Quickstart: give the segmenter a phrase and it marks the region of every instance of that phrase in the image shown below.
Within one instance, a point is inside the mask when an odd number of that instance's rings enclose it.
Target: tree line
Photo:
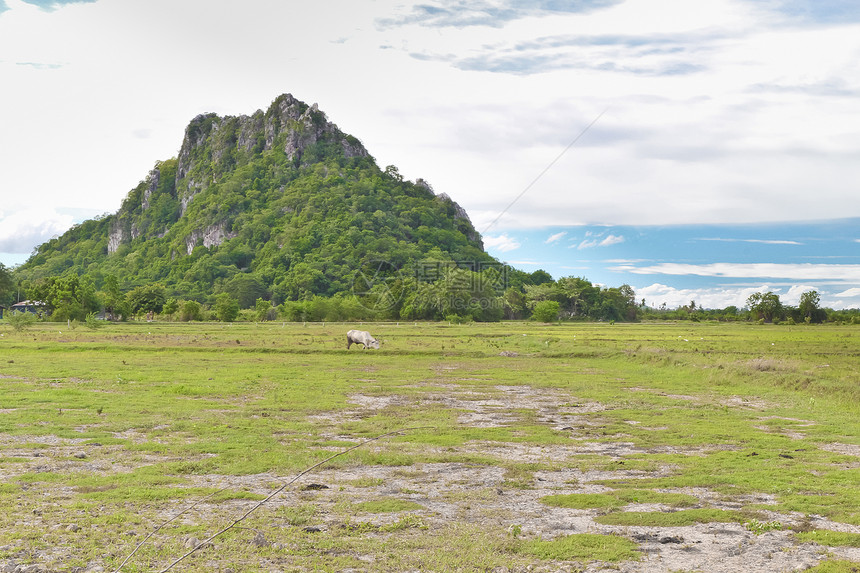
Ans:
[[[251,276],[221,284],[208,295],[192,297],[178,289],[158,282],[123,289],[116,275],[95,276],[71,273],[32,280],[16,281],[13,272],[0,265],[0,303],[11,304],[17,295],[44,303],[43,319],[54,321],[82,320],[95,315],[108,320],[152,318],[181,321],[287,320],[304,321],[444,320],[454,322],[515,320],[632,322],[646,320],[738,321],[794,324],[832,322],[860,322],[860,310],[836,311],[821,307],[819,292],[812,290],[802,294],[798,306],[784,305],[774,292],[753,293],[743,308],[705,309],[693,302],[674,309],[649,307],[643,300],[637,302],[634,289],[628,285],[604,288],[581,277],[564,277],[556,280],[543,270],[527,273],[502,264],[460,264],[451,261],[428,259],[399,269],[389,263],[366,267],[353,275],[351,289],[331,295],[311,294],[292,300],[277,301],[271,292]]]
[[[722,309],[707,309],[697,305],[695,301],[670,310],[664,305],[658,308],[647,306],[644,300],[640,302],[638,313],[641,320],[679,320],[702,321],[742,321],[779,324],[817,324],[827,322],[860,324],[860,309],[835,310],[821,306],[819,293],[813,289],[802,293],[797,306],[782,303],[778,294],[771,291],[754,293],[748,297],[744,307],[728,306]]]
[[[331,295],[307,293],[297,298],[277,301],[274,289],[268,289],[251,275],[216,285],[210,294],[191,296],[177,287],[156,282],[123,290],[116,275],[94,276],[69,272],[62,275],[15,281],[4,268],[0,286],[0,300],[11,299],[15,289],[20,289],[26,298],[43,302],[44,319],[53,321],[82,320],[93,313],[108,320],[125,320],[156,316],[173,320],[209,320],[232,321],[237,319],[306,321],[383,320],[406,320],[493,321],[531,318],[547,322],[564,319],[629,321],[637,319],[634,291],[629,286],[606,288],[594,285],[585,279],[572,277],[556,280],[543,270],[527,273],[499,263],[459,263],[441,259],[428,259],[399,268],[389,263],[368,266],[356,272],[351,279],[351,288]]]

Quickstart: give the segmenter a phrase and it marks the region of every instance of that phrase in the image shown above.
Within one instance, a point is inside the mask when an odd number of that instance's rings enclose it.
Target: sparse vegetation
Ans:
[[[764,522],[756,519],[753,519],[743,524],[746,529],[756,535],[760,535],[769,531],[779,531],[783,529],[782,523],[778,521],[770,521]]]
[[[25,335],[0,337],[0,467],[8,478],[0,488],[0,548],[0,567],[23,556],[51,571],[96,564],[111,571],[154,526],[191,507],[139,551],[125,572],[159,567],[249,508],[300,471],[361,440],[405,429],[324,464],[218,539],[216,552],[194,554],[183,566],[186,571],[270,569],[484,571],[499,567],[577,568],[594,559],[607,563],[639,559],[641,545],[684,547],[680,530],[651,542],[642,529],[713,524],[715,540],[725,528],[735,551],[741,536],[788,540],[787,552],[773,556],[775,570],[790,570],[794,553],[858,546],[857,535],[791,525],[807,515],[847,527],[860,525],[860,492],[856,489],[860,433],[853,329],[833,326],[799,327],[740,325],[479,324],[376,324],[372,330],[386,342],[378,352],[346,352],[343,324],[137,322],[71,331],[36,322]],[[689,570],[707,570],[691,550]],[[851,567],[835,558],[818,567]],[[570,529],[586,519],[588,531]]]
[[[690,495],[674,493],[665,493],[648,490],[630,490],[608,493],[582,494],[569,494],[549,496],[542,498],[541,502],[551,506],[581,509],[618,509],[628,504],[645,503],[666,505],[676,507],[688,507],[697,503],[697,499]]]
[[[806,570],[809,573],[860,573],[860,563],[843,560],[827,560],[816,566]]]
[[[631,541],[620,536],[583,533],[570,535],[551,540],[536,540],[525,542],[518,548],[520,552],[538,557],[545,560],[566,561],[579,561],[590,562],[594,561],[613,562],[633,560],[638,559],[637,545]]]
[[[817,543],[821,545],[836,547],[860,547],[860,534],[856,533],[845,532],[825,530],[815,530],[806,532],[800,532],[795,535],[800,541]]]
[[[735,523],[742,523],[749,518],[747,513],[709,508],[691,509],[669,512],[615,512],[600,516],[595,519],[598,523],[609,525],[640,526],[655,527],[679,527],[693,525],[697,523],[710,523],[714,522]]]
[[[37,318],[34,314],[27,312],[12,311],[5,315],[5,320],[14,330],[19,332],[28,328],[35,324],[37,322]]]

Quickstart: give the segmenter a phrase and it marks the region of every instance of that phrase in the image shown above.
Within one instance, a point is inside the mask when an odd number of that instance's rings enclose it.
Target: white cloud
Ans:
[[[479,223],[484,210],[489,223],[601,110],[610,110],[499,222],[498,231],[580,223],[651,224],[842,217],[860,214],[860,199],[851,183],[859,179],[857,127],[843,118],[857,115],[860,97],[831,88],[856,86],[860,78],[854,63],[860,36],[856,23],[805,27],[770,10],[779,3],[746,3],[733,0],[575,3],[599,10],[541,10],[539,3],[492,2],[470,8],[461,2],[400,3],[388,0],[367,4],[339,1],[326,19],[319,19],[312,6],[250,0],[246,3],[154,0],[143,4],[117,0],[59,7],[51,13],[12,0],[0,19],[0,81],[17,87],[0,118],[6,134],[0,153],[13,167],[3,174],[4,186],[46,194],[68,180],[89,180],[88,194],[111,210],[156,161],[176,153],[186,123],[199,112],[251,113],[284,91],[318,104],[342,129],[361,138],[382,165],[396,164],[408,178],[423,177],[460,202]],[[56,171],[29,182],[34,168],[22,150],[38,147],[42,132],[56,135]],[[456,70],[456,62],[495,54],[525,68],[494,74]],[[399,80],[380,93],[369,80],[368,69],[382,69]],[[799,215],[792,197],[805,196],[814,187],[818,199]],[[10,62],[64,63],[63,69],[19,69]],[[106,169],[84,176],[85,154],[98,157]],[[547,61],[567,64],[524,78],[517,74],[546,69]],[[415,59],[415,54],[450,54],[450,59]],[[183,86],[180,91],[159,90],[155,83]],[[150,30],[161,29],[163,41],[152,43]],[[281,33],[284,21],[292,22],[290,35]],[[140,77],[159,77],[159,82],[139,82]]]
[[[485,236],[483,239],[485,246],[488,250],[496,250],[502,252],[506,252],[518,249],[522,245],[517,240],[505,234],[497,236]]]
[[[516,267],[522,266],[537,267],[545,267],[550,264],[553,264],[546,261],[522,260],[515,260],[513,261],[508,261],[507,263]]]
[[[832,296],[837,297],[860,298],[860,288],[854,287],[835,294]]]
[[[502,0],[471,5],[457,0],[355,2],[332,0],[325,19],[314,3],[208,0],[106,0],[78,5],[44,0],[51,13],[19,0],[6,0],[7,10],[0,12],[0,84],[8,86],[0,112],[1,189],[48,210],[66,206],[113,212],[156,161],[176,156],[186,123],[198,113],[251,114],[285,91],[320,107],[341,129],[360,138],[381,166],[395,164],[408,179],[423,178],[464,206],[481,233],[498,218],[491,230],[499,240],[516,230],[596,224],[619,226],[757,222],[859,217],[860,124],[844,120],[860,115],[860,27],[856,18],[834,17],[808,2],[774,2],[659,0],[648,2],[573,2],[581,11],[540,9],[552,3]],[[714,268],[634,267],[634,272],[673,276],[726,276]],[[616,238],[594,235],[574,245],[584,249],[610,245]],[[558,154],[604,110],[598,122],[565,154]],[[374,72],[398,79],[379,90]],[[798,282],[814,282],[797,268]],[[669,253],[643,255],[666,261]],[[517,240],[498,243],[510,251]],[[831,273],[832,266],[806,269]],[[784,6],[807,6],[791,13]],[[763,243],[794,245],[775,239]]]
[[[615,271],[628,272],[635,274],[689,275],[709,277],[760,278],[770,278],[800,280],[816,280],[860,282],[860,265],[850,264],[824,264],[728,263],[695,264],[673,263],[661,263],[647,266],[621,265],[610,269]]]
[[[552,235],[548,238],[546,239],[545,244],[551,244],[558,241],[566,235],[568,233],[565,231],[563,231]]]
[[[619,244],[624,242],[625,240],[623,236],[618,236],[610,234],[604,239],[599,243],[599,246],[604,247]]]
[[[69,229],[74,221],[71,215],[58,213],[50,207],[40,208],[29,207],[24,209],[6,213],[0,212],[0,252],[15,254],[29,254],[34,247]]]
[[[852,287],[843,291],[830,295],[823,294],[821,298],[821,306],[838,309],[848,308],[852,308],[856,309],[860,308],[860,288],[856,287]]]
[[[785,294],[780,296],[780,300],[782,304],[796,306],[798,305],[802,294],[809,291],[819,291],[820,295],[820,289],[810,285],[798,284],[800,285],[792,285]]]
[[[638,300],[645,299],[648,306],[658,308],[665,303],[666,308],[673,309],[686,305],[693,301],[700,307],[710,309],[721,309],[730,306],[745,307],[748,297],[757,292],[773,292],[780,297],[780,302],[785,305],[798,306],[801,293],[814,290],[820,294],[820,305],[825,308],[843,309],[848,308],[860,308],[860,288],[851,288],[844,291],[832,294],[810,285],[792,285],[786,291],[782,288],[764,283],[753,286],[730,286],[711,288],[677,288],[659,283],[655,283],[645,287],[633,287]]]
[[[665,304],[666,308],[672,309],[687,305],[694,300],[697,306],[710,309],[721,309],[730,306],[743,307],[751,294],[758,292],[775,291],[767,285],[740,287],[687,289],[673,287],[659,283],[655,283],[645,287],[633,287],[638,300],[645,299],[647,306],[657,308]]]
[[[729,238],[701,238],[697,240],[704,241],[727,242],[738,242],[777,245],[803,245],[803,243],[792,240],[773,240],[751,239]]]
[[[580,250],[597,247],[606,247],[622,243],[625,241],[624,237],[611,234],[602,239],[599,237],[592,239],[587,238],[577,244],[571,245],[570,248],[575,248]],[[593,236],[592,232],[587,232],[585,237]]]

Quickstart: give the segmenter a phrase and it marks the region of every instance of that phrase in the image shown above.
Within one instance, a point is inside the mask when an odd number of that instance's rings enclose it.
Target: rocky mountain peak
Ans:
[[[220,117],[213,113],[197,115],[187,126],[178,159],[176,187],[182,202],[182,214],[186,210],[193,197],[210,185],[218,181],[220,172],[230,170],[238,161],[280,145],[290,160],[300,163],[305,150],[319,141],[338,145],[345,157],[365,157],[369,154],[358,139],[345,134],[320,111],[316,103],[309,105],[287,93],[276,98],[266,111],[259,110],[252,115],[228,116]]]

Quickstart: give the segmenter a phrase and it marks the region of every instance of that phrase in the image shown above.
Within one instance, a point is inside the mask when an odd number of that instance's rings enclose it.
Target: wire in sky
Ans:
[[[517,195],[481,233],[482,235],[495,225],[506,212],[533,186],[540,180],[547,171],[552,168],[555,163],[561,159],[571,147],[572,148],[606,112],[608,108],[597,115],[594,120],[585,127],[532,181]]]

